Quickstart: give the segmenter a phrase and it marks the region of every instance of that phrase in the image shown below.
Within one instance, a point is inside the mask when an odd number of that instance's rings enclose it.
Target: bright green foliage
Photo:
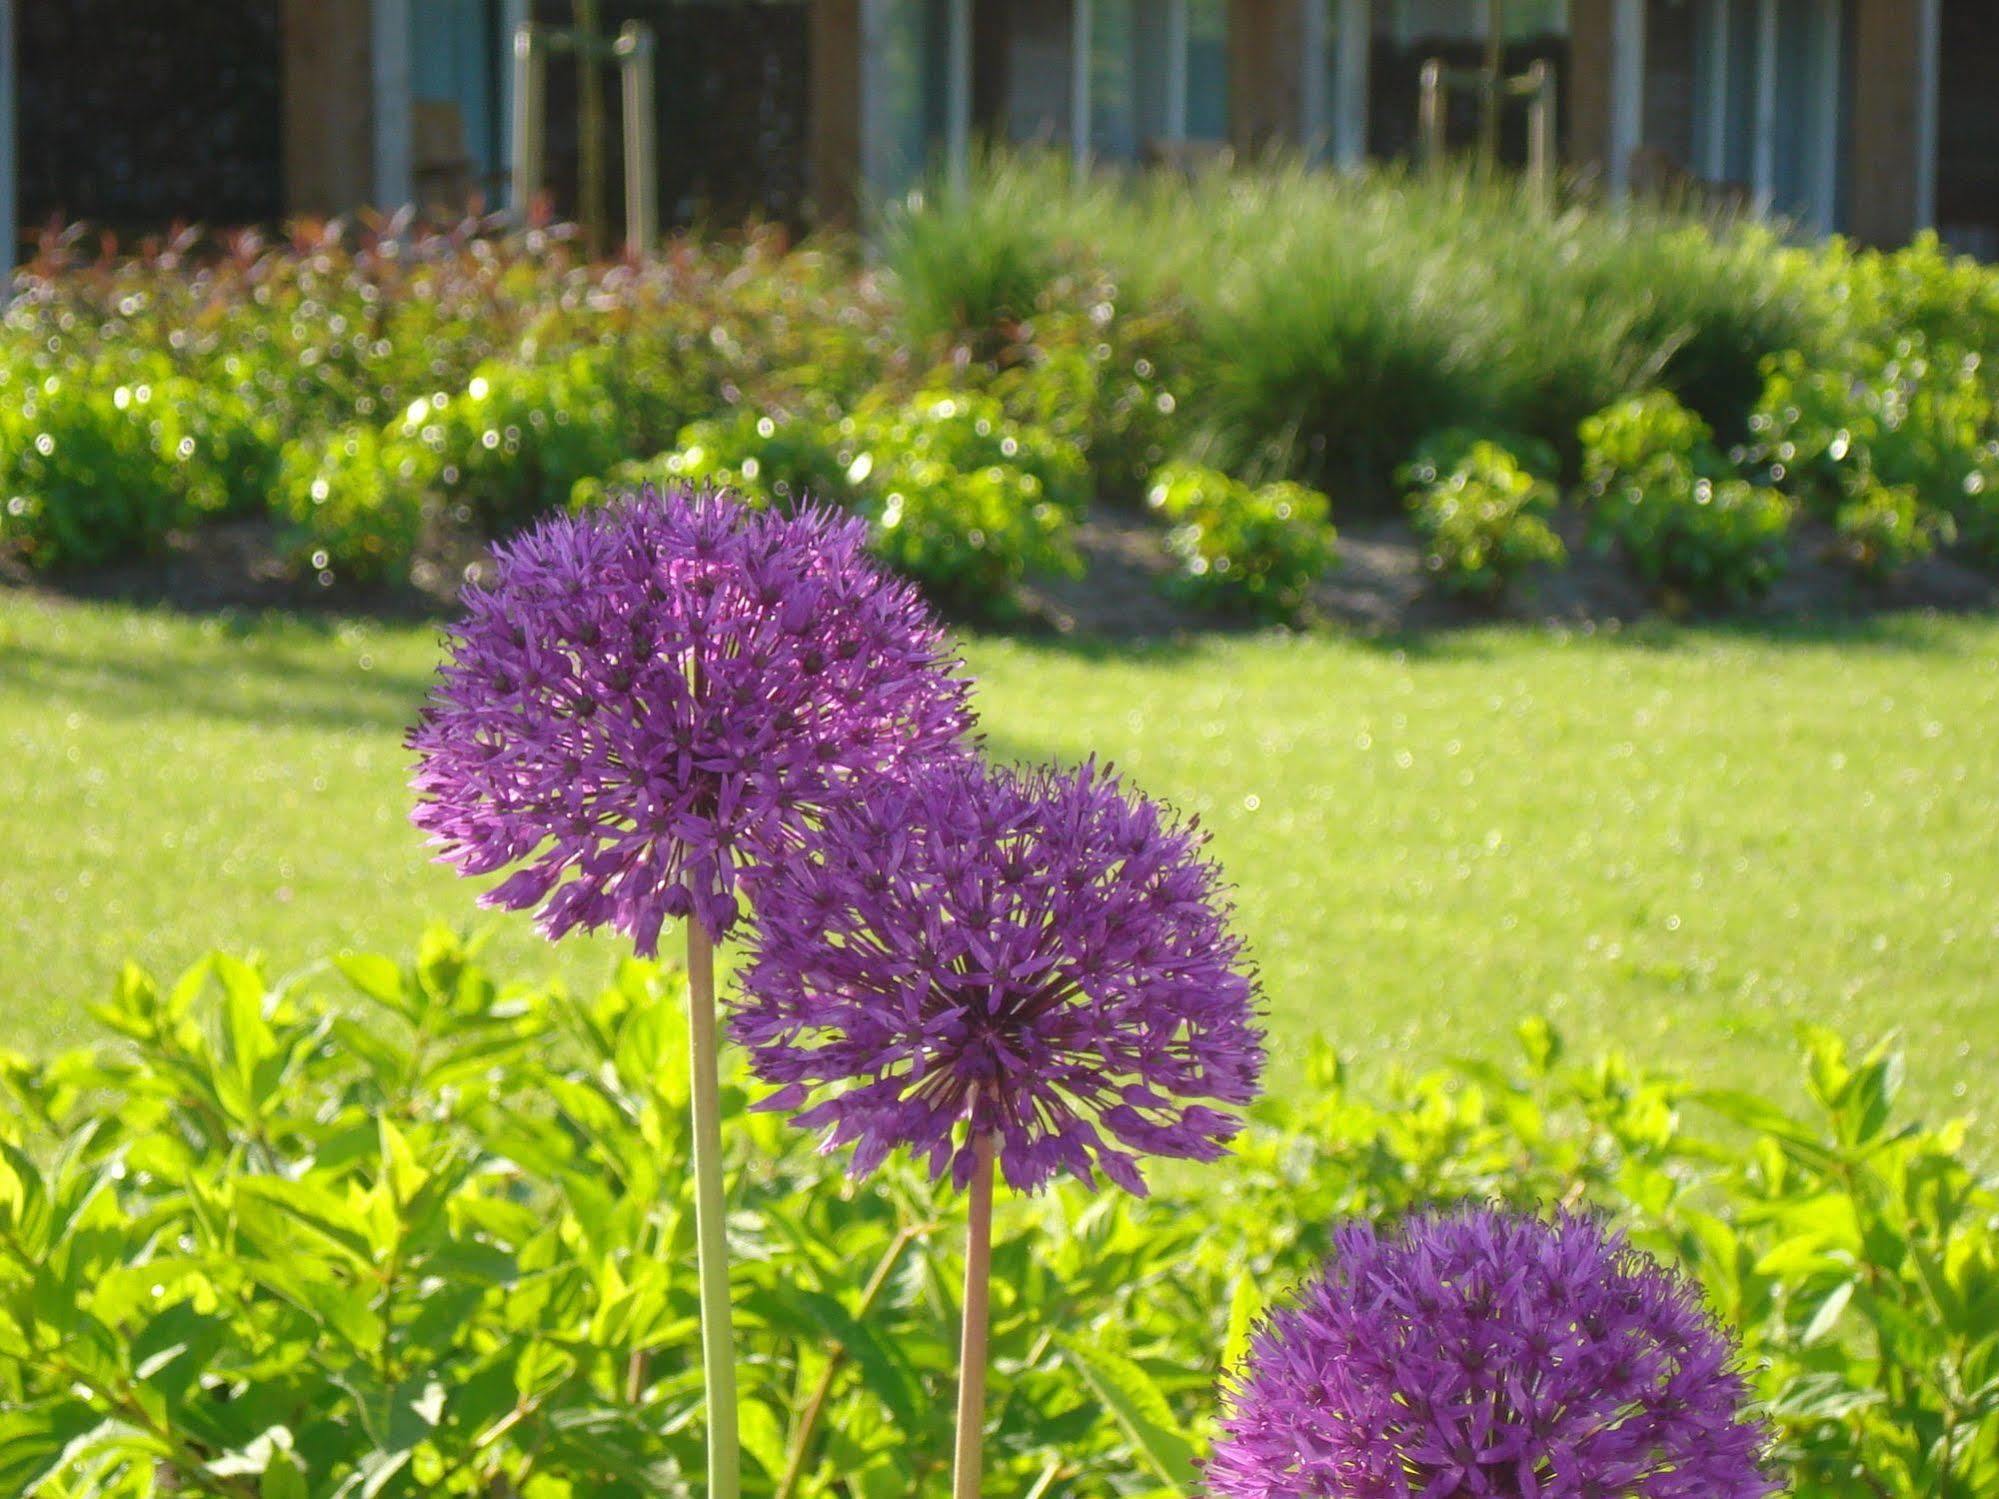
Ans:
[[[1013,583],[1031,571],[1074,571],[1072,532],[1090,497],[1090,476],[1080,454],[1051,434],[1012,422],[995,396],[927,390],[898,405],[866,406],[837,427],[838,448],[860,512],[869,519],[877,554],[948,602],[977,610],[1001,609]]]
[[[1075,177],[1059,163],[1002,156],[975,169],[969,193],[930,192],[901,211],[886,257],[918,340],[970,323],[1009,330],[1023,317],[1040,321],[1065,268],[1087,267],[1117,284],[1117,316],[1167,313],[1183,329],[1172,361],[1186,430],[1231,471],[1279,471],[1305,479],[1384,478],[1424,433],[1445,425],[1501,421],[1568,448],[1583,416],[1652,384],[1663,384],[1734,436],[1760,388],[1759,361],[1788,347],[1819,348],[1840,318],[1824,284],[1789,270],[1791,254],[1762,228],[1635,207],[1613,216],[1568,204],[1551,213],[1517,184],[1447,174],[1338,176],[1292,162],[1122,181]]]
[[[216,956],[165,992],[129,968],[101,1015],[123,1044],[0,1070],[0,1483],[26,1498],[511,1495],[527,1499],[696,1494],[701,1452],[681,988],[670,973],[631,963],[594,999],[499,982],[449,936],[431,934],[407,967],[378,955],[339,958],[342,974],[269,986],[246,964]],[[1003,1203],[994,1267],[991,1492],[1187,1495],[1217,1415],[1216,1389],[1258,1314],[1319,1262],[1333,1222],[1472,1200],[1596,1207],[1701,1278],[1722,1317],[1737,1326],[1799,1492],[1834,1499],[1987,1493],[1999,1479],[1999,1193],[1966,1160],[1957,1127],[1929,1130],[1898,1117],[1893,1055],[1850,1056],[1827,1032],[1805,1034],[1809,1111],[1795,1115],[1756,1095],[1707,1091],[1615,1056],[1573,1065],[1551,1026],[1524,1022],[1518,1058],[1358,1079],[1321,1049],[1295,1102],[1265,1099],[1232,1158],[1168,1174],[1151,1200],[1065,1189]],[[901,1162],[853,1185],[778,1118],[746,1113],[737,1086],[725,1089],[748,1493],[807,1497],[933,1493],[948,1459],[961,1205]]]
[[[1836,519],[1857,504],[1843,549],[1865,568],[1891,567],[1948,517],[1975,557],[1999,558],[1999,463],[1987,353],[1999,343],[1999,275],[1928,240],[1894,253],[1785,245],[1763,227],[1634,205],[1617,214],[1532,200],[1516,184],[1447,174],[1341,176],[1281,161],[1230,171],[1080,178],[1058,159],[998,154],[979,164],[967,190],[922,193],[888,209],[880,270],[843,237],[790,246],[778,232],[684,237],[641,265],[579,263],[561,235],[383,240],[331,231],[268,247],[243,239],[204,259],[191,239],[151,257],[98,265],[45,253],[0,319],[0,408],[56,372],[79,389],[54,458],[34,452],[31,432],[0,431],[1,543],[37,566],[117,561],[210,514],[269,511],[298,530],[297,561],[396,578],[419,512],[439,545],[498,534],[677,447],[691,424],[717,449],[746,446],[735,426],[771,420],[810,446],[848,419],[882,428],[885,447],[918,446],[899,415],[944,396],[997,403],[1015,426],[1050,433],[1087,471],[1082,488],[1112,503],[1134,503],[1161,464],[1180,457],[1251,479],[1287,477],[1372,497],[1425,433],[1456,425],[1498,436],[1526,469],[1552,480],[1524,443],[1550,445],[1573,467],[1580,420],[1653,389],[1670,392],[1773,485]],[[1064,559],[1060,501],[956,460],[950,494],[903,497],[892,527],[884,491],[863,496],[901,564],[960,604],[991,610],[1022,571]],[[1770,498],[1699,470],[1629,526],[1638,563],[1674,591],[1740,598],[1765,582]],[[1844,460],[1890,490],[1913,485],[1924,516],[1914,532],[1856,484],[1815,493],[1766,447],[1822,451],[1843,432]],[[423,444],[438,466],[423,495],[401,493],[402,459],[365,473],[353,427]],[[116,390],[186,381],[144,441],[119,429]],[[352,495],[310,500],[314,476],[354,486]],[[278,483],[280,440],[327,460],[294,457]],[[848,429],[831,446],[859,456]]]
[[[606,472],[626,455],[618,411],[605,382],[606,356],[580,351],[558,361],[529,364],[489,363],[481,365],[460,393],[413,402],[390,432],[396,442],[417,444],[429,452],[440,493],[465,508],[487,535],[502,535],[562,502],[579,480]]]
[[[1013,326],[1033,316],[1043,294],[1059,275],[1062,260],[1041,216],[1048,204],[1065,193],[1070,174],[1052,157],[1013,156],[996,153],[981,162],[979,189],[970,193],[914,194],[888,210],[882,227],[885,253],[895,270],[895,294],[903,324],[921,341],[968,339],[978,348],[1007,339]]]
[[[1940,535],[1947,540],[1956,533],[1952,518],[1924,508],[1912,485],[1890,486],[1869,482],[1854,496],[1839,505],[1833,518],[1840,554],[1858,570],[1872,576],[1886,575],[1931,553]]]
[[[1990,264],[1947,250],[1934,230],[1924,230],[1907,246],[1891,250],[1856,248],[1851,241],[1836,238],[1810,251],[1796,251],[1791,275],[1807,285],[1815,300],[1840,304],[1844,322],[1856,337],[1880,343],[1904,336],[1979,350],[1999,349],[1999,280]]]
[[[423,445],[368,426],[349,426],[320,438],[301,439],[285,445],[273,500],[273,510],[291,525],[293,551],[320,569],[333,570],[363,581],[397,581],[405,577],[424,530],[437,461]]]
[[[1642,576],[1653,583],[1708,602],[1749,600],[1763,593],[1780,573],[1792,506],[1782,494],[1738,478],[1714,444],[1707,424],[1662,390],[1626,400],[1585,420],[1578,431],[1597,534],[1618,543]]]
[[[1148,492],[1148,505],[1172,525],[1166,542],[1179,567],[1172,579],[1175,589],[1205,606],[1271,620],[1296,617],[1311,587],[1337,560],[1337,535],[1330,521],[1330,503],[1326,495],[1289,481],[1252,486],[1213,469],[1178,462],[1159,469]]]
[[[49,568],[87,566],[156,550],[171,530],[242,507],[269,474],[273,450],[243,401],[230,389],[204,387],[178,374],[167,359],[127,349],[108,352],[89,361],[21,362],[0,372],[0,543],[17,543],[34,565]]]
[[[1566,560],[1566,548],[1547,523],[1557,496],[1553,485],[1522,465],[1504,445],[1483,439],[1458,440],[1457,434],[1447,433],[1428,443],[1397,476],[1406,490],[1412,520],[1425,545],[1424,567],[1448,590],[1492,598],[1501,595],[1522,572],[1537,566],[1558,566]]]
[[[1720,1313],[1746,1329],[1752,1351],[1770,1361],[1762,1380],[1801,1494],[1856,1499],[1879,1495],[1974,1495],[1999,1490],[1999,1183],[1980,1175],[1966,1155],[1961,1124],[1928,1129],[1896,1117],[1902,1059],[1884,1046],[1855,1058],[1833,1032],[1812,1026],[1804,1032],[1810,1112],[1792,1116],[1751,1093],[1690,1095],[1751,1135],[1750,1149],[1730,1156],[1714,1181],[1722,1211],[1680,1189],[1663,1225],[1702,1276]]]
[[[907,401],[872,399],[838,422],[744,410],[730,419],[691,424],[681,432],[676,450],[645,462],[621,464],[574,487],[572,503],[587,504],[646,483],[690,482],[731,489],[758,503],[813,500],[851,510],[867,518],[875,553],[942,601],[972,613],[1003,613],[1013,585],[1030,572],[1074,569],[1073,529],[1088,501],[1088,470],[1076,449],[1050,432],[1014,421],[994,395],[930,390]]]
[[[939,370],[928,382],[935,388],[982,387],[999,398],[1011,419],[1047,431],[1076,448],[1087,461],[1098,494],[1125,503],[1139,495],[1151,473],[1183,439],[1181,412],[1187,388],[1188,333],[1176,304],[1152,308],[1139,303],[1105,273],[1061,277],[1045,294],[1043,307],[989,363]]]
[[[850,500],[851,486],[823,423],[744,410],[731,417],[691,424],[680,431],[675,450],[644,463],[619,465],[602,485],[579,485],[577,499],[588,500],[593,490],[634,488],[648,482],[659,485],[681,482],[726,489],[757,503],[820,501],[842,505]]]
[[[1853,503],[1880,505],[1869,496],[1880,488],[1911,491],[1929,530],[1948,520],[1978,551],[1999,558],[1999,390],[1983,353],[1910,333],[1888,350],[1862,344],[1842,368],[1816,367],[1794,353],[1770,362],[1764,395],[1751,419],[1751,457],[1818,507],[1836,515]],[[1901,560],[1890,553],[1884,565]]]

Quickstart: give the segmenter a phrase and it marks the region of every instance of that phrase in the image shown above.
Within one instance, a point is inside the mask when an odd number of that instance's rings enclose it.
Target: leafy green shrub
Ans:
[[[1477,438],[1465,443],[1459,434],[1445,433],[1427,443],[1397,477],[1408,492],[1411,518],[1425,545],[1424,566],[1449,590],[1490,597],[1500,596],[1518,575],[1534,566],[1562,564],[1567,549],[1546,523],[1557,499],[1554,486],[1522,465],[1504,445]]]
[[[1888,486],[1869,482],[1853,497],[1841,503],[1833,516],[1839,554],[1861,572],[1874,577],[1891,573],[1932,553],[1939,537],[1947,540],[1955,534],[1952,519],[1923,507],[1912,485]]]
[[[430,452],[437,486],[487,535],[501,535],[568,501],[578,480],[604,474],[626,456],[619,413],[605,382],[605,356],[581,351],[558,361],[534,364],[490,363],[480,365],[461,393],[449,397],[439,394],[414,402],[387,436],[393,445],[418,444]]]
[[[1327,496],[1290,481],[1254,487],[1212,469],[1177,462],[1160,468],[1148,493],[1148,504],[1171,524],[1166,544],[1180,565],[1172,580],[1175,589],[1203,606],[1286,620],[1298,614],[1310,586],[1330,569],[1338,556]]]
[[[301,439],[285,446],[272,502],[273,511],[288,524],[291,553],[321,571],[332,570],[369,583],[405,578],[425,530],[438,461],[429,449],[368,426],[351,426],[319,438]]]
[[[337,960],[355,994],[331,1003],[324,974],[272,985],[242,963],[215,957],[164,991],[129,969],[100,1015],[117,1042],[45,1061],[0,1056],[0,1491],[30,1499],[480,1496],[694,1495],[701,1472],[683,1008],[675,975],[634,963],[590,999],[495,979],[454,939],[433,932],[406,966],[375,955]],[[1898,1115],[1899,1058],[1807,1030],[1803,1110],[1644,1069],[1617,1055],[1574,1063],[1544,1021],[1525,1022],[1520,1055],[1357,1079],[1324,1047],[1307,1051],[1297,1088],[1262,1099],[1230,1159],[1162,1178],[1151,1200],[1065,1188],[1002,1203],[994,1261],[992,1483],[997,1491],[1110,1496],[1189,1491],[1216,1412],[1215,1387],[1265,1304],[1319,1263],[1340,1218],[1398,1216],[1466,1201],[1591,1206],[1699,1277],[1720,1315],[1739,1330],[1796,1492],[1833,1499],[1989,1494],[1999,1477],[1999,1185],[1969,1164],[1962,1124],[1928,1128]],[[735,1240],[757,1247],[734,1264],[749,1491],[835,1496],[927,1494],[944,1480],[954,1372],[956,1204],[900,1161],[856,1187],[732,1081],[724,1093]]]
[[[1099,495],[1120,500],[1133,500],[1176,443],[1185,396],[1188,333],[1176,307],[1134,308],[1121,299],[1121,289],[1106,275],[1061,278],[1047,294],[1043,308],[991,365],[941,372],[933,385],[981,385],[1000,400],[1011,420],[1042,429],[1073,446],[1087,459]]]
[[[1708,600],[1744,600],[1762,593],[1782,570],[1782,545],[1790,524],[1791,504],[1782,494],[1737,478],[1714,445],[1708,425],[1666,392],[1653,392],[1606,409],[1582,423],[1583,469],[1599,534],[1617,542],[1646,580]]]
[[[1075,449],[1044,430],[1012,421],[995,395],[932,390],[905,401],[881,390],[837,423],[751,410],[684,428],[677,449],[643,462],[622,464],[573,487],[572,503],[595,503],[607,493],[681,481],[730,489],[761,503],[814,500],[852,510],[869,520],[872,549],[888,563],[954,607],[983,612],[1004,611],[1016,583],[1031,571],[1066,571],[1075,566],[1071,533],[1088,500],[1088,471]]]
[[[1851,363],[1839,369],[1819,368],[1795,353],[1770,362],[1763,396],[1751,418],[1751,442],[1745,454],[1822,511],[1836,517],[1869,505],[1880,515],[1879,491],[1908,491],[1919,509],[1921,523],[1903,531],[1919,547],[1946,517],[1980,553],[1999,559],[1999,394],[1981,354],[1911,334],[1901,338],[1890,352],[1864,345],[1850,351]],[[1877,565],[1892,566],[1909,555],[1890,552]]]
[[[163,358],[113,350],[91,361],[14,365],[0,385],[0,540],[17,546],[35,567],[89,566],[155,550],[170,531],[204,517],[240,509],[270,471],[271,449],[234,392],[204,388],[175,372]]]
[[[832,504],[849,504],[852,497],[846,466],[835,451],[833,435],[825,424],[802,418],[784,418],[745,409],[733,417],[691,424],[680,432],[676,450],[656,461],[647,477],[654,482],[675,480],[728,489],[765,503],[817,500]]]
[[[839,454],[855,496],[854,505],[870,522],[878,555],[949,603],[978,611],[1004,607],[1014,584],[1031,571],[1074,571],[1073,529],[1090,499],[1089,474],[1078,452],[1046,432],[1010,421],[996,397],[929,390],[899,404],[866,403],[836,428]]]

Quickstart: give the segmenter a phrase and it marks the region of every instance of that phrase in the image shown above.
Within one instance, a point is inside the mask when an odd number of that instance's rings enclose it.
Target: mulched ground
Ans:
[[[1367,635],[1392,635],[1510,620],[1603,626],[1630,622],[1649,615],[1685,616],[1694,613],[1682,600],[1662,598],[1642,584],[1620,561],[1589,546],[1581,517],[1569,512],[1556,521],[1571,554],[1566,567],[1548,572],[1497,605],[1447,595],[1429,584],[1416,538],[1407,523],[1397,518],[1365,519],[1340,528],[1338,566],[1312,591],[1311,612],[1325,621]],[[1157,526],[1132,511],[1103,507],[1082,528],[1080,543],[1087,564],[1084,578],[1040,583],[1030,593],[1030,604],[1050,628],[1132,639],[1230,627],[1169,598],[1162,585],[1172,567]],[[1727,617],[1753,619],[1820,618],[1927,609],[1948,613],[1999,611],[1999,579],[1947,556],[1932,556],[1883,583],[1863,580],[1832,557],[1832,533],[1823,524],[1801,519],[1793,528],[1787,572],[1764,600]]]
[[[405,589],[367,588],[288,567],[266,520],[220,523],[174,539],[160,558],[53,579],[32,575],[0,558],[0,586],[84,598],[154,603],[189,612],[274,609],[409,618],[449,618],[461,583],[484,570],[485,550],[469,538],[434,543]],[[1570,562],[1495,606],[1446,595],[1428,585],[1415,537],[1406,523],[1396,518],[1363,519],[1340,528],[1338,565],[1311,594],[1311,613],[1317,619],[1358,633],[1384,635],[1458,628],[1503,620],[1611,627],[1651,615],[1688,616],[1685,603],[1647,590],[1620,562],[1588,546],[1580,517],[1567,513],[1558,524],[1570,549]],[[1159,526],[1135,510],[1103,505],[1079,530],[1086,571],[1081,578],[1037,580],[1025,590],[1019,628],[1134,641],[1248,627],[1189,607],[1163,586],[1172,569]],[[1926,559],[1886,582],[1868,582],[1832,558],[1828,529],[1803,520],[1793,529],[1789,568],[1764,601],[1728,617],[1752,620],[1840,617],[1922,609],[1951,613],[1999,611],[1999,578],[1944,555]]]

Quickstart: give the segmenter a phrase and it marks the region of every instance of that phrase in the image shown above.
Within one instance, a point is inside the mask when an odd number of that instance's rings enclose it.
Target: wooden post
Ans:
[[[1229,67],[1229,138],[1238,155],[1250,155],[1274,143],[1298,144],[1304,140],[1305,113],[1298,60],[1307,36],[1304,7],[1324,0],[1228,0],[1227,12]]]
[[[1530,67],[1526,76],[1529,95],[1528,174],[1532,190],[1539,201],[1545,205],[1553,203],[1556,160],[1558,95],[1552,65],[1545,59],[1537,59]]]
[[[830,222],[851,223],[858,217],[862,182],[862,37],[863,7],[860,0],[809,0],[808,183],[817,216]]]
[[[1434,169],[1440,166],[1447,156],[1445,133],[1447,106],[1444,87],[1444,63],[1433,57],[1422,64],[1419,77],[1419,107],[1418,130],[1421,163],[1427,169]]]
[[[1855,32],[1848,226],[1856,239],[1872,245],[1897,245],[1933,223],[1937,154],[1937,100],[1940,53],[1939,0],[1858,0],[1854,13]]]
[[[373,119],[372,27],[367,0],[284,0],[281,42],[283,169],[286,214],[330,216],[349,212],[375,199]]]
[[[651,27],[629,20],[622,29],[616,48],[621,70],[621,100],[623,113],[626,245],[635,260],[650,253],[658,239],[657,180],[657,118],[654,89],[655,45]]]
[[[511,123],[511,158],[510,181],[511,209],[517,225],[524,225],[542,188],[542,155],[544,147],[545,100],[545,56],[537,26],[524,22],[513,34],[513,113]]]

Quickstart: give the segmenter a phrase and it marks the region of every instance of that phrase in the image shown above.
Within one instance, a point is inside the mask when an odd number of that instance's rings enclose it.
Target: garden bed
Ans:
[[[61,587],[308,606],[324,598],[402,610],[445,597],[484,544],[537,519],[651,482],[724,485],[762,503],[814,498],[866,518],[874,550],[957,617],[1125,634],[1320,617],[1387,632],[1485,617],[1626,620],[1648,610],[1750,615],[1987,606],[1999,568],[1999,380],[1984,353],[1999,342],[1999,274],[1924,243],[1889,255],[1787,245],[1758,225],[1566,204],[1552,214],[1509,187],[1442,177],[1341,179],[1278,166],[1236,176],[1076,182],[1046,160],[995,158],[966,194],[937,193],[891,209],[876,265],[841,237],[795,247],[772,233],[681,240],[642,265],[580,263],[561,235],[303,236],[291,244],[180,242],[146,258],[93,260],[68,236],[21,273],[0,339],[0,555]]]
[[[1591,550],[1582,517],[1570,515],[1558,526],[1571,548],[1569,565],[1498,601],[1439,592],[1425,571],[1422,539],[1406,519],[1385,516],[1352,524],[1339,535],[1339,561],[1310,587],[1297,619],[1370,636],[1469,628],[1505,621],[1613,628],[1663,612],[1678,617],[1847,620],[1918,610],[1949,614],[1999,610],[1999,577],[1946,554],[1921,558],[1887,578],[1859,577],[1832,556],[1836,538],[1824,523],[1801,522],[1788,541],[1787,565],[1768,595],[1751,605],[1705,611],[1687,599],[1665,601],[1643,588],[1619,560]],[[270,609],[389,620],[444,617],[454,610],[462,583],[485,576],[490,548],[469,530],[431,540],[413,561],[408,581],[392,586],[316,574],[290,556],[283,528],[267,517],[214,523],[170,536],[157,556],[49,577],[19,564],[0,564],[0,588],[71,598],[160,605],[189,613]],[[1138,641],[1257,627],[1255,616],[1217,614],[1173,593],[1176,560],[1158,523],[1126,506],[1098,506],[1077,524],[1075,540],[1082,571],[1075,577],[1035,575],[1023,579],[1011,626],[1026,635],[1055,634]]]

